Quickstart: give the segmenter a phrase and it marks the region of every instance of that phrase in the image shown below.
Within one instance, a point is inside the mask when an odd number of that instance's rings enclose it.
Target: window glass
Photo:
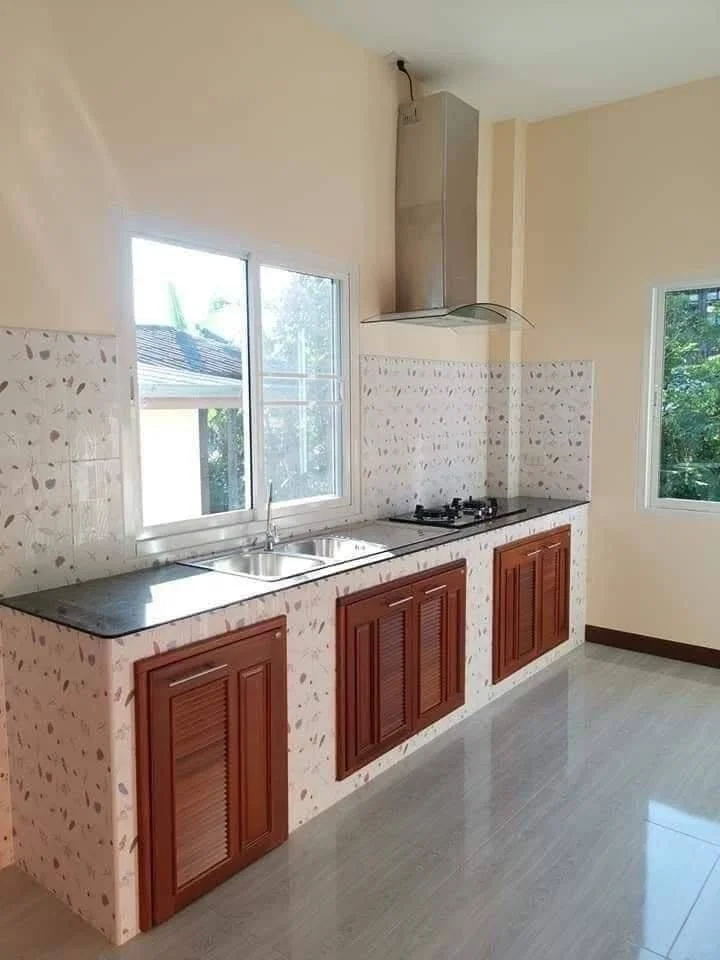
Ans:
[[[132,242],[134,312],[137,358],[141,458],[143,526],[147,527],[251,507],[249,440],[250,428],[247,395],[247,265],[244,260],[136,237]]]
[[[322,497],[336,497],[342,494],[342,373],[337,282],[329,278],[298,273],[263,265],[260,271],[263,374],[264,467],[267,481],[272,481],[275,500],[279,502]]]
[[[664,328],[658,493],[660,497],[700,501],[720,502],[720,305],[717,287],[667,291],[664,296]]]
[[[275,502],[287,505],[286,513],[300,516],[320,500],[340,500],[346,496],[348,450],[345,353],[346,293],[343,280],[266,265],[250,270],[248,259],[191,248],[176,243],[138,237],[132,239],[134,323],[137,369],[142,525],[147,537],[174,535],[175,529],[151,530],[178,524],[177,533],[191,534],[199,544],[207,517],[229,514],[228,524],[263,518],[265,492],[272,481]],[[259,304],[258,316],[249,312],[248,303]]]

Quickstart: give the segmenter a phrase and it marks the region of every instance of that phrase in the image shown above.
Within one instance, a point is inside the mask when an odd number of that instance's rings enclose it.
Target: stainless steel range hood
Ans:
[[[450,93],[442,92],[400,106],[398,116],[396,189],[396,312],[365,319],[363,323],[398,322],[434,327],[455,328],[501,326],[512,328],[534,325],[509,306],[477,301],[477,212],[478,114],[475,109]]]

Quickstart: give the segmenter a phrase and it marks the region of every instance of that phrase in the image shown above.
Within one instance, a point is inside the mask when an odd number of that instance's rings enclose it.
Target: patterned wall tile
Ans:
[[[521,453],[520,424],[522,396],[522,365],[518,363],[492,363],[489,370],[488,408],[489,414],[487,473],[487,489],[489,494],[506,497],[518,496],[520,480],[520,457]]]
[[[5,691],[2,623],[0,623],[0,869],[10,865],[14,859],[12,832],[12,823],[7,726],[6,695]]]
[[[51,463],[29,460],[19,462],[13,457],[0,457],[0,568],[0,595],[20,592],[60,585],[72,581],[72,532],[70,466],[67,462]]]
[[[106,660],[107,642],[5,609],[0,613],[4,650],[13,833],[15,862],[86,920],[111,939],[115,936],[114,911],[115,890],[111,772]]]
[[[486,364],[419,360],[364,355],[361,359],[362,425],[362,464],[363,513],[370,518],[410,510],[416,502],[432,503],[458,495],[481,495],[485,493],[488,371]]]
[[[123,539],[122,487],[119,465],[119,399],[115,338],[40,331],[0,329],[0,559],[0,596],[63,585],[81,577],[98,576],[87,555],[99,550],[113,555],[113,572],[117,572],[118,545]],[[92,476],[104,479],[103,497],[88,496]],[[128,569],[129,557],[123,543],[121,569]]]
[[[590,496],[593,386],[593,363],[586,361],[576,362],[548,362],[523,365],[522,378],[521,454],[520,463],[520,486],[522,494],[532,496],[581,498]]]
[[[119,390],[115,337],[68,336],[59,353],[59,362],[65,371],[69,397],[67,406],[69,453],[71,460],[100,460],[118,458],[120,454],[120,417]]]

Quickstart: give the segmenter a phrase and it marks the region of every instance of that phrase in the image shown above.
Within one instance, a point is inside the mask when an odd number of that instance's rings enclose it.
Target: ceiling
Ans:
[[[319,21],[379,54],[397,54],[407,58],[409,68],[428,83],[428,89],[448,89],[477,106],[483,115],[494,120],[515,117],[537,119],[621,99],[705,77],[720,75],[720,2],[716,0],[295,0],[296,5]]]

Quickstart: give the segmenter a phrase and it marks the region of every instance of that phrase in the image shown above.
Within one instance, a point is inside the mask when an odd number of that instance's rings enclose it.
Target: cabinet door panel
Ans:
[[[338,601],[337,660],[337,777],[342,779],[464,702],[465,598],[465,565],[454,564],[435,573],[423,573]]]
[[[493,683],[498,682],[547,651],[567,639],[569,630],[569,591],[570,529],[565,527],[497,549],[495,555],[493,650]]]
[[[351,693],[354,702],[353,717],[354,736],[353,751],[357,756],[362,756],[364,752],[373,749],[376,742],[375,719],[376,710],[374,693],[376,680],[375,658],[376,650],[375,636],[376,623],[372,621],[368,623],[359,623],[355,629],[352,647],[353,666]]]
[[[378,741],[381,745],[389,738],[394,736],[405,728],[409,721],[408,684],[408,651],[409,635],[407,610],[398,610],[381,616],[377,623],[378,697]]]
[[[536,612],[538,600],[537,591],[537,570],[538,564],[535,558],[520,564],[516,569],[517,576],[514,588],[516,592],[513,597],[513,603],[516,607],[517,626],[514,641],[513,660],[521,661],[536,654],[538,643],[536,616]]]
[[[539,576],[541,548],[531,543],[520,548],[513,547],[496,551],[495,564],[493,669],[493,682],[497,682],[537,657],[539,646],[539,619],[540,603]]]
[[[175,747],[173,777],[176,867],[176,882],[179,890],[203,873],[229,859],[232,854],[230,831],[230,783],[231,777],[229,749],[229,693],[227,680],[223,679],[170,699],[172,735]]]
[[[287,837],[287,731],[285,633],[276,627],[264,633],[252,628],[231,635],[227,643],[205,642],[209,652],[183,657],[179,651],[163,654],[136,668],[136,678],[147,713],[138,713],[141,753],[146,749],[149,761],[149,783],[146,789],[140,767],[140,790],[147,791],[148,817],[141,819],[141,858],[151,855],[142,875],[150,878],[150,890],[142,889],[143,928],[161,922]]]
[[[267,835],[272,830],[272,787],[271,770],[272,736],[269,664],[263,663],[241,670],[238,675],[239,693],[241,780],[241,843],[244,851]]]
[[[390,594],[349,604],[345,609],[338,653],[338,770],[343,776],[368,762],[408,735],[411,719],[410,694],[410,639],[412,606],[407,601],[407,595]]]
[[[195,891],[209,873],[230,867],[237,848],[237,830],[232,813],[237,801],[237,760],[233,744],[236,726],[234,715],[236,707],[230,664],[202,656],[189,658],[176,666],[150,674],[150,736],[152,765],[153,861],[154,921],[160,923],[199,893]]]
[[[569,631],[569,584],[570,562],[570,536],[568,531],[561,531],[548,537],[542,557],[541,652],[549,650],[568,639]]]
[[[417,711],[416,728],[420,729],[438,720],[464,703],[465,649],[465,567],[444,571],[432,577],[425,577],[416,584],[417,610],[416,707]]]
[[[448,646],[448,675],[446,696],[449,705],[454,709],[465,702],[465,660],[466,608],[466,577],[464,568],[462,573],[456,576],[454,585],[449,589],[447,601],[448,635],[450,639]]]
[[[421,717],[441,705],[444,699],[447,683],[447,592],[420,600],[419,607],[418,661],[419,674],[418,691],[418,712]]]

